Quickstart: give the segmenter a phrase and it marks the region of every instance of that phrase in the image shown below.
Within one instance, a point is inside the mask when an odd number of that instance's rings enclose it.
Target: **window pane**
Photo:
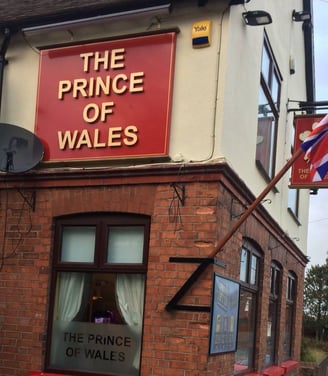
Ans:
[[[270,292],[272,297],[276,298],[279,296],[280,280],[280,271],[276,266],[272,266],[271,269],[271,281]]]
[[[265,40],[262,51],[261,82],[259,91],[258,114],[258,129],[257,136],[256,161],[259,168],[265,173],[267,178],[272,179],[274,175],[274,171],[275,163],[274,159],[275,155],[276,129],[279,113],[279,107],[281,80],[280,82],[279,70],[274,59],[269,43]]]
[[[271,267],[270,272],[270,293],[273,294],[274,294],[274,287],[275,275],[275,271],[274,267]]]
[[[284,359],[290,359],[292,355],[291,352],[291,347],[292,329],[293,309],[293,305],[291,305],[287,304],[286,309],[286,324],[284,340]]]
[[[296,217],[298,214],[298,190],[296,189],[289,189],[288,192],[288,207],[294,214]]]
[[[269,86],[270,80],[270,59],[266,46],[263,47],[262,56],[262,70],[261,68],[262,74],[267,84],[267,86]]]
[[[241,289],[240,300],[239,314],[238,329],[238,338],[237,351],[235,354],[235,373],[237,373],[252,368],[253,362],[254,339],[255,327],[255,295],[251,293]]]
[[[63,229],[61,253],[61,261],[66,262],[86,262],[90,263],[94,262],[95,241],[96,231],[96,227],[92,226],[65,226]]]
[[[288,276],[287,282],[287,286],[286,297],[289,302],[292,302],[294,298],[295,281],[293,277]]]
[[[247,280],[248,261],[248,257],[249,253],[246,249],[242,249],[241,252],[240,270],[240,280],[244,282],[248,281]]]
[[[109,228],[109,234],[107,256],[107,263],[142,263],[143,261],[144,232],[144,227],[140,226],[115,226]]]
[[[258,257],[252,255],[251,259],[251,263],[250,280],[250,284],[253,285],[257,285],[257,280],[258,262]]]
[[[79,370],[85,372],[121,375],[138,375],[140,366],[141,337],[143,316],[144,298],[144,276],[139,274],[91,273],[69,272],[62,272],[57,274],[57,280],[52,328],[50,366],[69,373],[69,370]]]
[[[270,301],[269,306],[268,318],[267,327],[267,346],[265,362],[266,366],[274,363],[275,347],[276,321],[277,309],[277,305],[275,301]]]
[[[260,118],[265,117],[272,117],[272,111],[269,104],[268,100],[266,97],[262,88],[261,87],[259,91],[258,108],[258,117]]]
[[[262,166],[267,173],[269,177],[272,170],[273,158],[274,127],[275,119],[271,108],[262,88],[262,86],[259,91],[258,116],[257,142],[256,149],[256,160],[260,162]]]
[[[280,84],[280,83],[278,78],[275,72],[274,72],[272,80],[271,93],[272,99],[275,106],[278,111],[279,98]]]

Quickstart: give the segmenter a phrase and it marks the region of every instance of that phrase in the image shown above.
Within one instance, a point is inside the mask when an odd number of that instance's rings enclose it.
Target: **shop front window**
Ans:
[[[234,373],[237,374],[246,371],[252,370],[254,366],[253,360],[254,360],[255,339],[256,331],[256,314],[258,293],[260,258],[260,254],[249,240],[244,240],[240,255],[240,299],[238,325],[238,332],[237,349],[235,356]]]
[[[275,263],[271,265],[271,273],[270,292],[269,305],[267,325],[267,345],[265,363],[266,365],[270,365],[274,364],[276,360],[277,348],[277,333],[278,313],[279,299],[280,295],[281,277],[281,270],[279,266]]]
[[[49,336],[47,351],[47,369],[64,373],[75,372],[97,375],[139,375],[143,318],[145,281],[149,232],[149,219],[144,216],[99,215],[95,216],[73,217],[59,219],[56,224],[54,263],[51,302]]]

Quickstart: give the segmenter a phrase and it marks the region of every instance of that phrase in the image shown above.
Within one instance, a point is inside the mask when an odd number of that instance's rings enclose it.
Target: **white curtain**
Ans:
[[[116,292],[120,310],[126,322],[133,332],[138,343],[138,348],[132,365],[137,369],[139,368],[141,345],[140,341],[142,325],[144,301],[144,276],[139,274],[118,274],[116,282]]]
[[[61,272],[57,278],[57,284],[55,301],[53,329],[56,328],[52,334],[51,357],[51,363],[57,365],[62,363],[61,354],[61,348],[62,344],[60,339],[63,332],[69,328],[70,324],[78,314],[82,305],[84,294],[84,289],[87,277],[86,273],[66,272]]]
[[[57,283],[56,311],[56,315],[55,319],[62,321],[72,321],[76,316],[80,310],[84,294],[84,290],[86,279],[86,273],[66,272],[61,273]]]

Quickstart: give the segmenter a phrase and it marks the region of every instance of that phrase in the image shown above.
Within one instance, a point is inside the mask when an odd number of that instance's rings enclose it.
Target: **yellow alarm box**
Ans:
[[[211,41],[210,39],[211,33],[211,21],[209,20],[203,20],[205,21],[200,21],[193,24],[192,29],[192,44],[193,48],[200,48],[209,46]]]

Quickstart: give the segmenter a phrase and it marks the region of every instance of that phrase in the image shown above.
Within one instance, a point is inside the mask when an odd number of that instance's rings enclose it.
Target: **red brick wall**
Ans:
[[[51,271],[53,229],[54,217],[73,213],[99,211],[115,211],[146,214],[152,216],[147,282],[141,375],[189,376],[210,375],[232,376],[234,354],[230,353],[214,356],[208,356],[210,312],[167,311],[165,307],[181,286],[191,275],[198,264],[168,262],[171,256],[188,257],[205,257],[213,252],[218,239],[227,233],[231,224],[233,211],[244,210],[240,204],[232,210],[234,200],[230,192],[217,181],[186,182],[186,198],[184,207],[179,202],[169,181],[158,184],[144,184],[110,185],[44,188],[36,190],[35,212],[28,204],[32,199],[31,191],[22,189],[21,194],[15,189],[0,190],[0,213],[1,229],[0,244],[2,267],[0,273],[0,376],[24,376],[30,370],[43,368],[46,335],[49,286],[49,279]],[[268,230],[261,219],[257,216],[249,218],[218,254],[218,259],[227,265],[226,269],[210,265],[184,297],[180,303],[207,306],[211,305],[213,270],[238,281],[239,275],[239,254],[243,235],[248,236],[256,240],[263,250],[263,284],[257,318],[256,365],[259,369],[263,368],[266,342],[266,324],[271,256],[283,265],[285,275],[291,266],[301,281],[304,267],[295,264],[295,259]],[[297,300],[297,331],[294,342],[295,353],[298,354],[300,345],[301,307],[302,293]],[[271,242],[279,246],[269,251]],[[278,355],[281,361],[282,349]],[[281,319],[285,318],[281,309]],[[302,282],[299,287],[302,292]]]

